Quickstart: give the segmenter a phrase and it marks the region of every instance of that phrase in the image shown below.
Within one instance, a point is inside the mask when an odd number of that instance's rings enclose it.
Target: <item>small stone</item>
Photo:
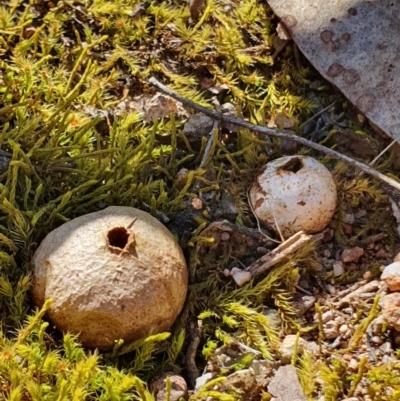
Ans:
[[[284,25],[280,22],[279,22],[276,29],[278,36],[281,40],[291,40],[291,36],[290,33]]]
[[[271,361],[263,360],[253,360],[253,361],[249,367],[249,369],[252,373],[256,379],[257,383],[260,387],[265,387],[266,382],[270,378],[272,370],[272,363]]]
[[[311,288],[309,280],[308,281],[305,277],[301,277],[298,283],[298,285],[302,288],[306,290],[309,290]]]
[[[350,235],[353,233],[353,226],[349,224],[343,224],[343,230],[345,234]]]
[[[363,249],[359,247],[355,247],[351,248],[346,248],[342,253],[340,258],[342,262],[347,263],[353,262],[357,263],[360,258],[364,253]]]
[[[213,119],[209,117],[202,114],[194,114],[189,117],[188,121],[184,124],[183,133],[190,141],[199,141],[204,136],[208,136],[212,129],[213,125]]]
[[[235,105],[229,102],[225,102],[227,103],[222,104],[221,108],[223,113],[237,112],[236,111]]]
[[[343,274],[344,271],[343,264],[341,261],[338,261],[333,263],[333,272],[335,277],[337,277]]]
[[[352,358],[349,363],[348,366],[348,368],[354,371],[356,371],[358,369],[359,363],[355,358]]]
[[[294,302],[295,306],[300,312],[302,314],[303,314],[308,310],[315,304],[316,300],[317,299],[313,296],[303,296],[298,300]]]
[[[394,262],[385,267],[381,276],[381,278],[387,285],[390,291],[399,291],[400,289],[400,262]]]
[[[369,270],[367,271],[363,274],[363,279],[365,280],[369,280],[372,276],[371,270],[370,272]]]
[[[186,178],[188,176],[189,172],[190,171],[186,168],[181,168],[176,174],[175,179],[178,180],[184,178]]]
[[[217,208],[214,212],[214,218],[223,220],[226,219],[230,220],[234,220],[238,217],[239,210],[234,197],[231,193],[227,191],[223,191],[220,202],[218,204]]]
[[[321,315],[322,321],[324,323],[335,319],[336,315],[333,310],[329,310]],[[317,321],[318,319],[318,314],[314,315],[314,320]]]
[[[297,153],[298,145],[296,142],[288,140],[289,139],[282,138],[281,143],[281,152],[286,155],[292,155]]]
[[[247,283],[247,282],[251,281],[252,277],[250,272],[244,271],[233,273],[232,276],[238,286],[240,287]]]
[[[339,330],[340,334],[345,334],[349,329],[348,325],[344,324],[340,326]]]
[[[202,209],[203,205],[202,204],[202,200],[199,198],[194,198],[193,200],[192,198],[191,204],[194,209],[198,210]]]
[[[339,328],[339,324],[335,321],[330,321],[323,325],[324,331],[324,335],[326,339],[330,339],[337,338],[340,334]]]
[[[159,377],[154,379],[150,386],[151,390],[156,394],[156,401],[163,401],[167,399],[168,392],[166,386],[166,384],[168,377],[171,382],[171,390],[169,394],[169,401],[178,401],[187,400],[188,396],[188,391],[186,381],[180,376],[173,373],[165,373]]]
[[[328,285],[327,283],[326,288],[329,293],[329,294],[334,295],[336,293],[336,289],[333,285],[329,284]]]
[[[258,254],[262,254],[263,255],[267,253],[268,251],[268,249],[264,247],[257,247],[257,249],[256,250]]]
[[[331,251],[328,249],[324,249],[322,253],[324,257],[329,258],[331,255]]]
[[[223,273],[225,276],[226,277],[232,276],[231,275],[231,271],[229,269],[225,269],[224,268]]]
[[[262,314],[269,319],[269,323],[268,324],[275,328],[277,328],[281,326],[282,320],[276,309],[271,308],[267,308],[263,310]]]
[[[282,363],[290,363],[294,351],[294,347],[296,340],[296,335],[292,335],[290,334],[285,337],[280,346],[279,350],[281,357]],[[307,341],[300,337],[297,344],[297,353],[300,354],[305,350],[306,350],[312,354],[316,354],[318,351],[318,347],[316,343],[311,341]]]
[[[329,229],[323,232],[323,242],[326,243],[332,240],[334,236],[334,232],[336,232],[332,229]]]
[[[378,335],[382,334],[385,321],[383,316],[381,315],[378,316],[378,317],[373,320],[370,324],[368,328],[373,334]]]
[[[307,401],[302,389],[296,372],[296,368],[292,365],[280,366],[275,375],[272,379],[268,386],[268,392],[274,396],[276,401]]]
[[[238,389],[242,393],[246,394],[246,399],[252,400],[252,398],[258,390],[257,382],[252,370],[248,369],[244,369],[233,373],[228,376],[225,381],[217,385],[218,391],[223,392],[227,392],[233,389]]]
[[[400,332],[396,331],[393,334],[394,342],[397,347],[400,346]]]
[[[3,172],[7,171],[9,165],[11,161],[12,155],[10,153],[0,150],[0,174],[5,173]]]
[[[379,250],[375,253],[375,257],[379,259],[383,259],[388,258],[390,257],[390,253],[386,251],[386,250],[382,248],[382,249]]]
[[[398,331],[400,331],[400,293],[393,293],[384,296],[379,303],[382,309],[382,314],[388,324]]]
[[[293,128],[295,122],[294,119],[282,113],[279,113],[275,118],[274,120],[275,126],[279,128],[280,129],[289,129]]]
[[[32,37],[34,34],[36,30],[35,27],[31,26],[24,28],[24,30],[23,35],[24,39],[28,39]]]
[[[371,338],[370,341],[376,344],[378,344],[378,345],[383,343],[383,341],[382,337],[378,336],[375,336]]]
[[[208,89],[214,86],[215,85],[215,81],[214,80],[210,78],[204,77],[201,81],[201,87],[204,89]]]
[[[224,241],[225,242],[229,240],[230,238],[230,234],[227,232],[222,232],[220,236],[221,241]]]
[[[203,386],[213,379],[216,375],[216,372],[210,372],[206,373],[196,379],[195,390],[196,391],[200,390]]]
[[[355,217],[353,213],[345,213],[343,219],[343,223],[348,224],[354,224],[355,220]]]
[[[228,102],[227,102],[221,105],[221,111],[228,116],[237,117],[237,113],[236,108],[232,103]],[[234,133],[238,132],[238,126],[228,122],[222,122],[222,127],[227,130]]]

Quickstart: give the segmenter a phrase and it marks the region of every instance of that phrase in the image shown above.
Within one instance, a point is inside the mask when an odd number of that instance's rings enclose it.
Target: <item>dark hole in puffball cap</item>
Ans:
[[[109,231],[107,235],[109,244],[111,246],[123,249],[125,248],[128,242],[129,234],[125,227],[116,227]]]

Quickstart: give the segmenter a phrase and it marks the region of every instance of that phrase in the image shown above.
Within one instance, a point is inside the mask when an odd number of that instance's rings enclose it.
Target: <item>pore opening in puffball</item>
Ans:
[[[296,173],[303,168],[303,164],[301,160],[299,158],[295,157],[293,158],[291,158],[286,164],[281,167],[281,170],[290,171],[294,173]]]
[[[129,236],[131,235],[125,227],[116,227],[108,231],[107,235],[108,245],[115,248],[125,249],[129,241]]]

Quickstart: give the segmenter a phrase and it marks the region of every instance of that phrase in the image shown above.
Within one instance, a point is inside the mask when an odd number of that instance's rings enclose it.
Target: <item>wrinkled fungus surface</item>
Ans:
[[[85,215],[70,221],[48,234],[39,247],[33,258],[34,278],[32,293],[35,304],[41,307],[47,298],[52,298],[53,302],[48,312],[49,317],[59,329],[77,334],[82,343],[89,348],[110,349],[120,339],[128,342],[168,330],[182,309],[185,300],[187,288],[187,271],[186,264],[182,251],[172,235],[160,222],[147,213],[130,207],[110,207],[102,211]]]

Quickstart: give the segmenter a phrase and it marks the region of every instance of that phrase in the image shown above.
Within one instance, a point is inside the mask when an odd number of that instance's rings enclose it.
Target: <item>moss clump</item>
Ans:
[[[29,318],[22,328],[18,330],[15,337],[7,339],[2,331],[0,335],[0,390],[1,398],[14,401],[31,400],[144,400],[150,401],[154,399],[144,383],[136,376],[112,366],[102,364],[101,358],[97,353],[89,354],[83,350],[72,335],[66,334],[63,338],[62,343],[56,348],[46,331],[49,324],[41,320],[51,302],[47,301],[42,310]]]

